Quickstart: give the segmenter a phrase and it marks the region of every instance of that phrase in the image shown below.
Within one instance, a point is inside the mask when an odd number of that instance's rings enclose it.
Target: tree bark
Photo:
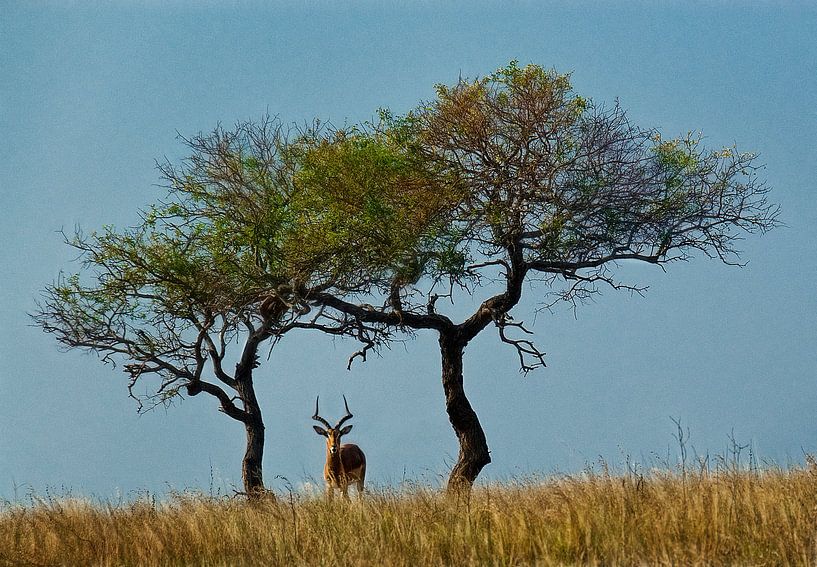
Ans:
[[[247,439],[246,450],[242,464],[242,477],[245,493],[250,498],[258,497],[265,492],[262,467],[264,446],[265,429],[260,417],[256,420],[251,420],[245,424]]]
[[[255,498],[261,496],[265,491],[263,480],[263,458],[265,435],[265,430],[260,407],[255,394],[252,379],[251,371],[242,376],[237,382],[237,390],[247,416],[244,422],[247,440],[245,453],[242,463],[242,478],[245,492],[248,498]]]
[[[441,333],[439,341],[442,359],[442,381],[446,399],[446,409],[452,426],[457,436],[460,446],[458,459],[449,476],[448,485],[449,492],[468,491],[484,466],[491,462],[490,456],[485,435],[478,418],[466,396],[463,386],[463,353],[465,345],[456,332]]]

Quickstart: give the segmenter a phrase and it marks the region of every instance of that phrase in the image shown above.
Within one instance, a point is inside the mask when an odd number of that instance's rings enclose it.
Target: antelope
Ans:
[[[343,396],[346,413],[333,428],[326,420],[319,416],[319,396],[316,400],[316,408],[312,419],[323,424],[326,428],[315,425],[313,427],[316,433],[326,437],[326,463],[324,469],[324,477],[327,484],[326,495],[331,501],[335,488],[340,489],[344,498],[348,500],[348,487],[351,482],[355,483],[359,497],[363,495],[366,466],[366,459],[362,450],[356,444],[340,444],[341,437],[351,431],[352,425],[341,428],[344,422],[354,417],[349,410],[345,395]]]

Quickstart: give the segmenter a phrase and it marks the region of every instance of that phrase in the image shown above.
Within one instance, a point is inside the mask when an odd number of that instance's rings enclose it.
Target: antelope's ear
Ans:
[[[353,425],[347,425],[347,426],[342,429],[341,429],[340,433],[341,435],[345,435],[349,433],[352,429]]]
[[[313,424],[313,428],[317,434],[327,437],[328,435],[327,431],[319,426]]]

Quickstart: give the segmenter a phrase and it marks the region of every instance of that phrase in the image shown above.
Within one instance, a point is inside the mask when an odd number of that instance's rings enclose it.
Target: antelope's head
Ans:
[[[342,428],[343,423],[352,418],[353,416],[349,410],[347,401],[344,394],[343,398],[346,411],[346,415],[338,421],[334,428],[326,420],[319,416],[319,396],[316,400],[316,408],[312,419],[324,424],[325,428],[315,425],[313,427],[316,433],[327,438],[327,448],[330,454],[337,455],[340,449],[340,441],[342,436],[347,434],[352,430],[352,425],[348,425]]]

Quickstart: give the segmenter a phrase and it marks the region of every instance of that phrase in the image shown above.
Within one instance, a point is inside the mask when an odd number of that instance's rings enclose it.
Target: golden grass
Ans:
[[[456,499],[424,487],[371,493],[361,502],[326,501],[309,495],[286,495],[252,504],[239,499],[178,495],[160,504],[147,498],[131,504],[109,505],[50,498],[25,506],[13,504],[0,505],[0,565],[202,565],[391,565],[814,565],[817,522],[817,467],[748,472],[736,470],[615,475],[604,472],[480,487],[467,499]]]

